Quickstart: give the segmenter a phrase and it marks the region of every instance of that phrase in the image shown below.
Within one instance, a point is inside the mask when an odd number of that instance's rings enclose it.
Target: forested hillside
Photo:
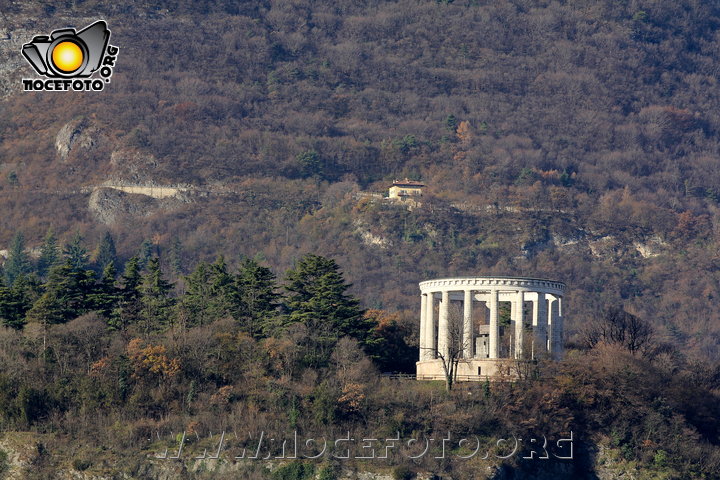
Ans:
[[[718,191],[717,5],[686,2],[404,2],[167,2],[104,5],[93,1],[60,6],[3,1],[2,14],[7,38],[1,42],[6,94],[0,105],[3,241],[22,229],[30,245],[38,245],[49,226],[66,238],[77,228],[98,241],[107,228],[115,234],[124,260],[151,237],[168,246],[176,236],[183,245],[188,266],[222,252],[234,263],[238,253],[263,253],[271,265],[284,269],[306,251],[330,254],[344,265],[359,294],[369,306],[416,309],[415,281],[432,276],[485,272],[542,275],[564,280],[571,286],[572,321],[585,321],[599,305],[619,301],[672,334],[674,339],[717,359],[717,291],[715,226]],[[122,54],[111,85],[101,94],[20,93],[18,79],[30,71],[17,57],[17,48],[33,35],[96,16],[107,18]],[[231,190],[233,194],[204,196],[193,201],[150,205],[137,198],[110,198],[111,214],[87,208],[88,198],[77,190],[107,181],[164,184],[178,183]],[[424,179],[431,194],[424,208],[408,213],[391,207],[359,205],[352,194],[359,190],[383,191],[392,177]],[[386,239],[385,248],[361,242],[365,230]]]
[[[186,367],[199,359],[177,345],[176,326],[223,341],[221,330],[230,329],[239,340],[213,347],[222,358],[246,340],[257,348],[258,386],[285,374],[277,362],[298,367],[288,377],[299,398],[313,390],[314,402],[297,408],[306,413],[368,378],[343,379],[325,389],[302,372],[338,366],[287,360],[287,325],[306,322],[285,287],[307,254],[322,255],[341,269],[361,319],[366,309],[377,314],[362,327],[392,344],[405,366],[394,368],[356,330],[352,335],[380,371],[407,370],[405,354],[417,344],[420,280],[443,276],[499,274],[553,278],[568,284],[565,313],[568,347],[579,349],[558,400],[573,421],[609,438],[625,459],[679,471],[703,457],[718,435],[701,428],[711,409],[693,416],[680,405],[717,395],[720,354],[720,177],[719,3],[684,0],[612,1],[432,0],[368,1],[100,1],[33,2],[0,0],[0,250],[6,249],[0,293],[6,348],[29,362],[27,386],[14,372],[3,380],[26,403],[6,404],[5,428],[51,430],[64,422],[27,411],[32,394],[59,418],[84,408],[60,390],[73,371],[89,382],[71,391],[89,392],[91,383],[130,374],[131,338],[144,338],[133,353],[161,346],[184,361],[172,388],[152,377],[157,398],[178,403],[160,414],[149,400],[137,397],[130,419],[195,413],[184,380],[193,381],[202,396],[252,377],[248,372],[233,378]],[[112,80],[102,92],[22,92],[21,79],[34,74],[20,54],[22,44],[63,26],[81,27],[105,18],[119,53]],[[603,368],[612,354],[588,348],[586,327],[616,306],[653,327],[655,347],[652,359],[628,357],[629,373]],[[110,327],[107,342],[82,365],[47,367],[50,355],[37,329],[55,323],[56,346],[75,342],[70,322],[79,314],[91,328]],[[614,402],[611,384],[620,377],[628,384],[648,367],[652,385],[630,392],[627,404],[648,406],[672,397],[662,419],[621,417],[610,432],[588,412]],[[274,278],[272,325],[248,327],[247,262]],[[407,177],[427,184],[421,204],[413,208],[380,198],[393,179]],[[210,315],[197,306],[216,277],[219,256],[234,292]],[[182,187],[182,194],[162,199],[117,191],[110,185]],[[139,375],[126,393],[106,392],[88,408],[115,409],[149,380]],[[642,443],[658,433],[692,438],[693,451]],[[385,408],[383,385],[361,393]],[[287,411],[263,397],[257,401],[261,412]],[[90,365],[104,358],[111,364],[91,380]],[[536,385],[518,404],[551,393]],[[653,459],[658,450],[677,453],[676,463]],[[670,394],[656,386],[668,376],[677,377]],[[708,475],[718,463],[710,460],[695,473]],[[343,411],[338,418],[358,422],[358,412]],[[228,393],[228,412],[244,402]],[[128,267],[140,283],[128,289]],[[336,338],[320,350],[331,356]],[[142,434],[125,431],[129,444]],[[681,395],[689,384],[701,390]]]

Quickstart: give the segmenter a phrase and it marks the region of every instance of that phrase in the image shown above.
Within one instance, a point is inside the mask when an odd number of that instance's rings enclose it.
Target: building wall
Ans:
[[[488,378],[492,380],[517,378],[517,361],[510,359],[470,359],[459,361],[457,368],[457,381],[476,381]],[[441,359],[435,359],[433,360],[416,362],[417,380],[445,380],[445,375]],[[478,368],[481,372],[478,376]]]
[[[418,187],[408,187],[392,186],[389,190],[389,198],[398,198],[405,195],[410,196],[418,196],[422,195],[422,189]]]

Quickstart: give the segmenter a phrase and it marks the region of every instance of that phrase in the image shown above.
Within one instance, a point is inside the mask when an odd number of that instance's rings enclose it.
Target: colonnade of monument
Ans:
[[[563,283],[549,280],[519,277],[473,277],[442,279],[421,282],[420,362],[432,361],[440,358],[487,359],[530,359],[548,355],[555,359],[563,358],[563,311],[562,300],[565,287]],[[504,304],[510,310],[510,324],[501,328],[501,310]]]

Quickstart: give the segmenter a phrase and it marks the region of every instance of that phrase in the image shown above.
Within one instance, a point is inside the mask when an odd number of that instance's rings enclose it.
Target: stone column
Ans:
[[[449,306],[450,302],[449,295],[449,291],[443,291],[442,293],[439,316],[438,337],[438,353],[448,360],[449,348]]]
[[[554,297],[549,300],[548,317],[548,351],[553,358],[556,358],[557,341],[556,337],[558,324],[557,316],[558,316],[558,297]]]
[[[419,361],[424,361],[428,347],[427,332],[426,305],[426,295],[421,293],[421,307],[420,318],[419,341]]]
[[[499,314],[498,303],[499,294],[498,290],[492,290],[490,293],[490,309],[489,332],[489,358],[498,358],[499,354]]]
[[[516,317],[516,300],[514,297],[510,302],[510,315],[511,323],[515,321]]]
[[[544,354],[547,350],[547,324],[548,320],[547,315],[547,304],[545,294],[539,292],[537,295],[537,299],[533,304],[534,347],[536,356]]]
[[[523,358],[524,336],[524,291],[518,291],[514,302],[515,306],[515,358],[519,359]]]
[[[553,330],[555,343],[554,353],[553,358],[556,360],[562,360],[564,351],[563,336],[563,326],[562,303],[562,297],[558,297],[556,302],[557,306],[557,310],[555,320],[556,324]]]
[[[464,299],[463,310],[464,314],[463,319],[463,358],[468,359],[474,357],[474,342],[472,314],[473,312],[473,292],[470,290],[464,290]]]
[[[538,333],[538,317],[539,299],[540,293],[537,293],[537,299],[532,302],[532,311],[531,315],[532,329],[531,350],[531,354],[530,359],[533,360],[536,358],[538,347],[537,337]]]
[[[431,360],[435,359],[436,343],[434,301],[434,293],[431,292],[425,295],[425,300],[426,324],[425,335],[427,346],[427,348],[424,353],[424,360]]]
[[[514,348],[514,330],[510,333],[510,327],[514,325],[515,320],[516,316],[515,305],[515,300],[511,298],[510,303],[510,326],[507,327],[506,334],[508,342],[507,358],[514,358],[513,346]]]

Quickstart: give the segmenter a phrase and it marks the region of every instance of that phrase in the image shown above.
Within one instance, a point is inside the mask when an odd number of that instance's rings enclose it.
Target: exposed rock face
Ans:
[[[668,244],[658,236],[656,235],[651,237],[646,242],[637,241],[633,242],[633,245],[639,254],[644,258],[649,258],[658,256],[664,253],[668,248]]]
[[[159,199],[140,194],[126,193],[113,188],[98,187],[93,190],[89,198],[88,207],[97,221],[106,224],[112,224],[126,216],[135,217],[146,217],[163,210],[165,211],[174,209],[187,202],[187,198],[177,197],[171,197]]]
[[[55,146],[61,159],[66,159],[68,155],[72,150],[81,149],[88,149],[94,146],[95,142],[92,135],[96,129],[92,126],[88,120],[84,118],[80,118],[69,122],[61,128],[56,137]]]
[[[385,249],[392,245],[392,241],[391,240],[381,236],[373,234],[365,223],[359,220],[355,220],[354,223],[356,233],[360,235],[363,241],[363,243],[369,246],[375,246],[380,248]]]

